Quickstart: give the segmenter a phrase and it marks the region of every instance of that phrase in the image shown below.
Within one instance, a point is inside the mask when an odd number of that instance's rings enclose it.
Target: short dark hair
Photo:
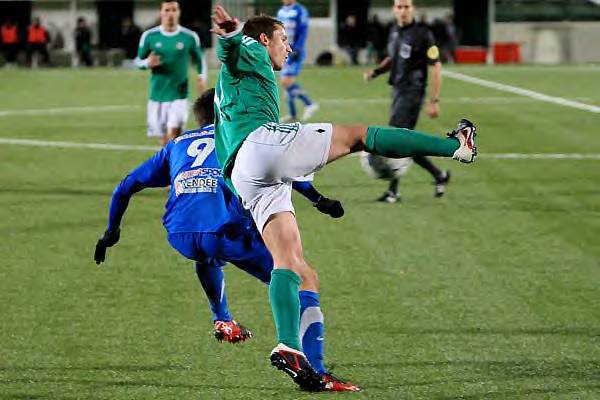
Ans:
[[[208,123],[212,123],[215,117],[214,110],[214,101],[215,89],[211,87],[196,99],[193,105],[193,111],[196,121],[200,125],[204,125]]]
[[[261,15],[250,18],[244,25],[242,30],[243,34],[252,38],[258,41],[260,36],[262,33],[266,34],[269,39],[271,39],[275,30],[279,27],[284,27],[283,23],[275,18],[265,15]]]
[[[160,7],[162,10],[162,5],[166,3],[178,3],[179,5],[179,0],[161,0],[160,3]]]

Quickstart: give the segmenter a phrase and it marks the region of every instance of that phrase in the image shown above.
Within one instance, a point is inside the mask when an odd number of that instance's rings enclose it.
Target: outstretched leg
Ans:
[[[467,163],[473,162],[477,153],[474,141],[476,130],[475,126],[468,120],[463,119],[458,122],[457,129],[448,134],[446,139],[403,128],[381,127],[377,126],[367,127],[363,125],[334,125],[328,159],[328,163],[333,161],[350,153],[363,150],[373,154],[394,158],[418,156],[432,156],[449,157]]]

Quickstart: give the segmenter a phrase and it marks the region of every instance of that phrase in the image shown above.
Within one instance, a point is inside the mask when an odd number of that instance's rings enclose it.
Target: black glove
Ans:
[[[300,51],[298,50],[294,50],[289,54],[289,58],[291,62],[295,62],[299,59],[300,55]]]
[[[94,255],[94,259],[97,265],[99,265],[105,261],[106,249],[113,246],[119,241],[120,235],[120,229],[116,229],[118,230],[112,231],[106,230],[103,236],[97,242]]]
[[[317,208],[317,210],[334,218],[341,218],[344,214],[344,210],[340,201],[332,199],[327,198],[322,196],[313,206]]]

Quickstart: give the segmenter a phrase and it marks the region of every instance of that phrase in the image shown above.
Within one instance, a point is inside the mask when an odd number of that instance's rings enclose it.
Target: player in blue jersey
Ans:
[[[309,26],[309,14],[306,8],[294,0],[282,0],[283,5],[279,10],[276,18],[284,23],[290,46],[292,50],[281,72],[281,82],[285,90],[286,97],[289,116],[282,118],[282,123],[285,120],[297,121],[296,98],[300,99],[304,104],[304,109],[302,117],[303,121],[310,119],[319,108],[318,104],[313,102],[302,88],[296,81],[296,77],[300,74],[303,60],[306,54],[305,47]]]
[[[195,113],[202,122],[200,129],[189,131],[171,141],[161,150],[130,173],[115,189],[111,202],[107,229],[103,237],[98,241],[94,257],[97,265],[104,261],[106,249],[117,243],[120,236],[120,224],[131,197],[136,193],[146,188],[171,186],[163,221],[171,246],[188,259],[195,261],[197,276],[208,298],[215,322],[215,337],[233,343],[246,340],[252,333],[232,319],[227,307],[227,298],[224,291],[224,280],[222,268],[229,261],[268,285],[273,264],[272,258],[239,201],[224,184],[214,150],[214,126],[205,122],[214,120],[213,105],[214,90],[200,96],[194,107]]]
[[[186,258],[195,261],[196,274],[208,298],[214,321],[214,334],[217,339],[235,343],[243,341],[252,336],[251,331],[233,320],[228,310],[222,267],[229,262],[252,275],[264,283],[269,285],[273,266],[273,260],[251,218],[243,208],[239,200],[227,187],[221,175],[214,150],[214,126],[206,122],[214,120],[214,89],[209,89],[194,103],[194,112],[201,128],[186,132],[170,142],[161,150],[130,173],[116,188],[111,201],[108,228],[97,243],[94,258],[98,265],[105,261],[106,249],[116,244],[120,237],[120,224],[132,195],[146,188],[171,186],[163,221],[171,246]],[[304,290],[298,293],[301,307],[300,336],[305,353],[316,370],[324,376],[327,391],[350,391],[355,387],[331,375],[324,367],[324,321],[320,307],[319,292]]]

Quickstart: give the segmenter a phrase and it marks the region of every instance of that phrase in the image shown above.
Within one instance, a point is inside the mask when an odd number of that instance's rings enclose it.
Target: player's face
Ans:
[[[402,26],[407,25],[411,23],[414,17],[414,13],[415,9],[412,0],[394,0],[393,12],[396,20],[398,24]]]
[[[272,38],[267,40],[269,41],[266,44],[267,49],[272,66],[275,71],[279,71],[283,68],[285,61],[292,50],[288,42],[288,38],[284,28],[278,26],[276,30],[273,33]]]
[[[180,14],[180,10],[178,2],[166,2],[162,3],[160,13],[161,25],[171,26],[175,26],[179,24]]]
[[[294,2],[294,0],[282,0],[283,5],[284,5],[288,6],[293,4]]]

